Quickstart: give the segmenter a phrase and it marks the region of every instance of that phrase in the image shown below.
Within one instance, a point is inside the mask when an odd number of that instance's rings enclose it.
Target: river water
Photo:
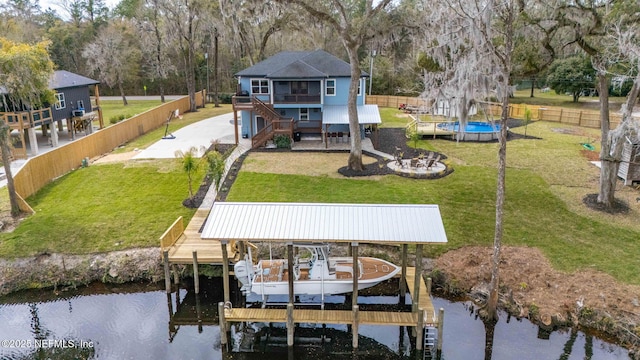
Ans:
[[[351,350],[351,337],[348,326],[303,326],[296,329],[296,346],[293,352],[287,352],[285,325],[237,324],[232,327],[232,351],[223,353],[220,344],[220,332],[217,323],[217,303],[223,299],[221,279],[202,280],[199,297],[191,289],[182,289],[169,295],[157,284],[110,286],[99,284],[77,290],[56,293],[49,291],[26,292],[0,298],[0,359],[262,359],[416,359],[409,329],[390,326],[360,326],[359,350],[354,354]],[[435,297],[435,308],[445,308],[445,316],[442,359],[451,360],[495,359],[594,359],[630,359],[627,350],[621,347],[580,331],[560,330],[545,332],[526,320],[518,320],[502,314],[494,329],[492,345],[486,348],[487,338],[484,323],[476,319],[470,302],[456,302]],[[376,303],[398,306],[398,296],[360,296],[361,307]]]

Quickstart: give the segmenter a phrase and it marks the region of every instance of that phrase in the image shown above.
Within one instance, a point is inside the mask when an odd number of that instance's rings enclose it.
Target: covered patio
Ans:
[[[323,111],[322,127],[323,135],[323,142],[328,149],[330,143],[345,143],[349,144],[350,135],[349,130],[349,120],[348,109],[346,105],[325,105]],[[362,105],[357,106],[358,121],[361,126],[361,132],[365,132],[365,128],[369,127],[373,131],[377,131],[377,126],[382,123],[379,111],[378,106],[374,104]]]

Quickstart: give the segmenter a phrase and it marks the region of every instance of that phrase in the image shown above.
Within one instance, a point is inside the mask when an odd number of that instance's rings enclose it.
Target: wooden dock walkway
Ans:
[[[205,264],[210,264],[221,265],[223,260],[221,246],[218,241],[208,240],[202,240],[200,234],[200,230],[207,219],[210,210],[198,209],[181,235],[168,248],[170,264],[193,264],[193,251],[197,251],[197,255],[198,263]],[[234,256],[229,248],[228,254],[231,259]]]
[[[353,312],[350,310],[331,310],[331,311],[316,309],[293,309],[293,318],[295,323],[334,324],[353,324]],[[225,309],[225,317],[228,322],[242,322],[246,321],[257,322],[286,322],[287,316],[286,309],[239,308]],[[380,325],[405,326],[416,326],[418,322],[418,312],[395,312],[373,311],[359,311],[359,324]],[[419,304],[419,308],[424,310],[424,326],[437,326],[437,320],[433,304],[431,298],[427,293],[427,287],[424,281],[421,281],[420,287]],[[413,284],[415,280],[415,268],[411,267],[407,267],[407,273],[406,280],[408,284]]]
[[[431,296],[430,295],[427,290],[427,286],[423,278],[420,282],[419,295],[418,308],[424,310],[425,314],[425,324],[435,324],[437,318]],[[407,267],[406,272],[406,280],[408,287],[407,287],[410,293],[413,289],[413,285],[415,281],[415,267]],[[412,299],[416,297],[412,297]]]
[[[336,310],[302,309],[293,309],[293,318],[295,323],[334,324],[353,324],[353,312],[350,310]],[[287,318],[287,309],[239,308],[225,310],[225,319],[230,322],[241,322],[245,321],[285,323]],[[362,311],[359,311],[359,320],[360,324],[382,325],[408,326],[416,326],[417,322],[417,313],[404,312]]]

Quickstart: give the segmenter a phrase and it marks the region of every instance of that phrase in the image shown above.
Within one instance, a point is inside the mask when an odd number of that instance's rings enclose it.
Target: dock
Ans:
[[[198,209],[187,226],[179,237],[175,241],[174,243],[167,247],[170,264],[193,264],[193,252],[197,251],[197,259],[198,263],[209,264],[222,264],[223,259],[221,246],[215,246],[215,242],[202,240],[200,236],[200,230],[206,221],[209,211],[202,209]]]
[[[328,311],[317,309],[293,309],[293,323],[332,324],[353,324],[353,310],[334,310]],[[287,318],[287,309],[237,308],[225,309],[225,319],[229,322],[267,322],[285,323]],[[370,325],[415,326],[418,322],[418,312],[359,311],[359,323]],[[437,318],[431,298],[427,291],[427,286],[423,279],[420,288],[419,304],[418,308],[424,311],[423,325],[437,327]],[[413,284],[415,280],[415,268],[408,266],[406,280],[408,284]]]
[[[226,347],[229,343],[229,323],[237,322],[287,323],[287,346],[293,346],[296,324],[342,324],[351,326],[353,348],[358,348],[358,329],[360,325],[412,327],[416,338],[416,350],[441,351],[444,310],[435,311],[430,292],[431,280],[420,277],[423,243],[446,243],[446,237],[437,206],[433,205],[371,204],[358,205],[330,204],[264,203],[214,203],[212,210],[198,209],[185,229],[182,217],[178,218],[165,232],[160,239],[165,271],[165,282],[167,294],[172,293],[171,268],[177,285],[179,281],[176,265],[193,265],[194,288],[196,296],[199,292],[198,264],[222,265],[223,277],[224,301],[218,303],[218,319],[221,330],[221,344]],[[357,280],[354,280],[351,309],[325,310],[323,306],[319,308],[305,308],[295,303],[293,293],[293,279],[289,279],[289,300],[284,308],[256,308],[234,307],[230,295],[231,272],[229,266],[239,260],[234,257],[244,251],[235,247],[252,246],[246,239],[286,244],[289,264],[293,263],[293,245],[295,241],[327,242],[326,232],[330,230],[320,224],[331,223],[332,219],[319,219],[330,214],[341,214],[346,218],[357,218],[360,222],[352,225],[354,229],[366,229],[370,218],[380,218],[379,211],[390,213],[385,218],[434,218],[433,222],[440,226],[432,227],[430,232],[388,233],[384,239],[373,239],[365,232],[353,231],[353,236],[342,240],[329,242],[349,244],[356,264],[359,243],[402,244],[402,264],[404,277],[398,290],[398,303],[403,304],[408,290],[411,301],[411,309],[390,311],[361,310],[358,301]],[[267,223],[279,221],[278,232],[273,234],[274,226],[255,229],[248,225],[247,213]],[[320,228],[304,228],[305,232],[286,222],[302,223],[298,218],[303,213],[317,220],[309,223]],[[407,250],[409,244],[414,244],[417,268],[407,266]],[[294,241],[292,234],[282,235],[281,231],[298,231]],[[343,213],[361,210],[358,217]],[[198,322],[201,327],[206,321],[198,315]],[[328,238],[339,239],[339,235],[334,234]],[[367,211],[372,213],[366,216],[360,214]],[[281,211],[289,215],[283,217]],[[313,210],[316,215],[308,215]],[[333,211],[320,211],[328,208]],[[394,216],[401,213],[406,216]]]

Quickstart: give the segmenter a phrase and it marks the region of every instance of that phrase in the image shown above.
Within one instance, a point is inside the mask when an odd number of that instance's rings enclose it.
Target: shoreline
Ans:
[[[145,281],[156,283],[165,279],[159,247],[151,247],[81,255],[47,254],[9,260],[0,258],[0,297],[24,290],[46,291],[50,290],[55,293],[88,285],[94,282],[117,284]],[[577,292],[568,296],[578,298],[578,305],[570,304],[552,292],[547,294],[545,302],[538,299],[539,293],[534,291],[536,284],[532,281],[528,289],[514,286],[508,276],[502,276],[499,307],[518,319],[525,318],[546,331],[573,327],[595,332],[628,349],[631,359],[640,359],[640,346],[638,341],[637,326],[640,314],[607,304],[597,304],[596,299],[586,298]],[[424,276],[433,278],[434,289],[445,296],[463,297],[472,301],[480,308],[486,298],[488,281],[481,281],[488,269],[480,264],[470,261],[469,252],[473,253],[474,259],[482,257],[482,249],[470,248],[462,252],[455,250],[436,259],[424,259]],[[568,283],[576,281],[574,274],[564,274]],[[550,285],[562,293],[566,291],[562,285]],[[500,274],[514,271],[507,264]],[[451,263],[455,261],[469,265],[461,268]],[[183,278],[191,278],[191,271],[186,271]],[[525,268],[515,272],[528,272]],[[622,299],[611,299],[619,303]],[[591,278],[595,274],[585,274]],[[483,270],[477,271],[479,265]]]

